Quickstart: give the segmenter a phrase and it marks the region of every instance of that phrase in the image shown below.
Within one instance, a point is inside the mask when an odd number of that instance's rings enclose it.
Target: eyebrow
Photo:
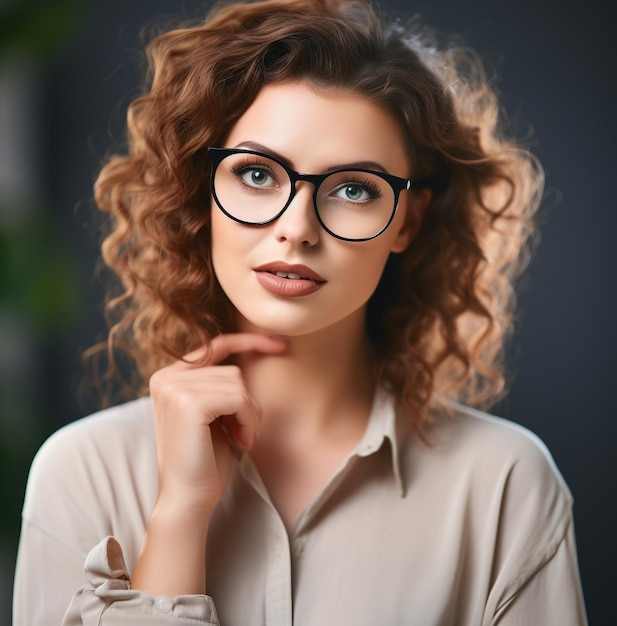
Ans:
[[[390,173],[382,165],[374,161],[367,160],[340,164],[336,164],[324,169],[322,173],[326,173],[331,171],[345,169],[353,169],[374,170],[386,174]],[[269,148],[257,142],[251,141],[246,141],[238,144],[233,148],[243,148],[259,152],[264,153],[277,159],[293,170],[293,165],[289,159]]]

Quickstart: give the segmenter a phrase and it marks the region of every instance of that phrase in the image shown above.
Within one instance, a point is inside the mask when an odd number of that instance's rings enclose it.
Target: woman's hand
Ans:
[[[247,334],[218,335],[211,343],[209,351],[202,349],[187,355],[184,359],[156,372],[150,380],[150,389],[154,407],[159,471],[159,493],[132,581],[132,587],[156,595],[205,594],[205,549],[210,515],[220,499],[227,483],[230,465],[230,443],[242,449],[250,449],[260,425],[260,410],[244,385],[241,372],[237,365],[220,365],[229,355],[252,351],[267,354],[280,354],[288,347],[284,341],[267,335]]]
[[[230,459],[230,443],[242,449],[250,449],[258,431],[261,417],[259,408],[245,387],[240,369],[234,365],[219,365],[231,354],[250,351],[272,354],[281,353],[287,347],[283,340],[260,334],[232,334],[218,336],[212,341],[205,365],[202,360],[206,352],[202,349],[187,355],[184,359],[156,372],[150,380],[150,389],[155,411],[159,470],[159,502],[176,507],[187,507],[208,515],[219,501],[227,482]]]

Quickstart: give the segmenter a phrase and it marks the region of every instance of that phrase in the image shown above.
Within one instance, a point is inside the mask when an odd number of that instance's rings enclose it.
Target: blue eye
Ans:
[[[379,187],[370,181],[364,182],[347,182],[340,185],[333,191],[332,195],[337,199],[354,203],[366,203],[382,197],[382,193]]]
[[[271,189],[277,187],[278,181],[271,168],[267,167],[264,163],[246,162],[231,164],[230,172],[237,177],[242,184],[251,189]]]
[[[371,198],[369,193],[359,185],[348,185],[339,190],[337,195],[341,196],[346,200],[357,202],[365,201]]]
[[[267,172],[263,170],[257,169],[251,169],[245,171],[241,176],[243,181],[247,184],[254,187],[266,187],[271,186],[272,180],[272,176]]]

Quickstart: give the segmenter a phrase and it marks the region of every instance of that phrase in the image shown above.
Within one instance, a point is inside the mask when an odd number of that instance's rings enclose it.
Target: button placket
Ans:
[[[266,624],[274,626],[292,626],[292,572],[291,553],[292,549],[287,532],[276,510],[272,507],[272,517],[273,531],[271,537],[272,543],[269,547],[269,561],[266,588]]]
[[[305,547],[306,543],[306,539],[302,537],[299,537],[293,540],[293,553],[295,557],[299,557],[303,554]]]

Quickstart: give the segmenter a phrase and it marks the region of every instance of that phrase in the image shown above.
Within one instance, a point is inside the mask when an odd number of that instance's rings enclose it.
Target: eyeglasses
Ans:
[[[318,221],[329,234],[344,241],[359,242],[375,238],[386,230],[395,216],[401,191],[426,186],[426,181],[414,181],[385,173],[362,169],[337,169],[320,175],[300,174],[273,156],[252,150],[209,147],[207,152],[213,164],[211,179],[212,194],[216,203],[225,215],[242,224],[258,226],[268,224],[279,218],[289,206],[296,193],[296,182],[306,181],[314,185],[313,202]]]

